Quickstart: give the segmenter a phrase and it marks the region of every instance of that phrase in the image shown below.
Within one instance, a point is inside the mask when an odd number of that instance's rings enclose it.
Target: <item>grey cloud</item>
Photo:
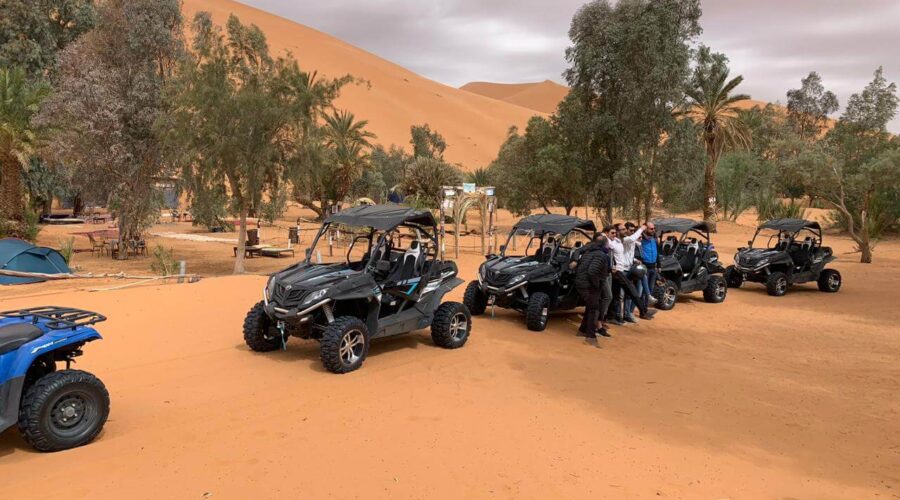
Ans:
[[[512,82],[551,80],[561,82],[569,22],[583,0],[544,1],[540,0],[339,0],[329,1],[243,0],[246,3],[321,30],[435,80],[455,86],[474,80]],[[784,102],[787,89],[799,86],[800,79],[813,70],[820,72],[827,88],[836,92],[842,104],[870,80],[874,69],[882,64],[888,79],[900,82],[900,3],[895,0],[870,0],[863,2],[831,0],[704,0],[703,33],[699,40],[728,56],[734,73],[745,75],[743,91],[760,100]],[[900,116],[892,124],[893,131],[900,132]]]

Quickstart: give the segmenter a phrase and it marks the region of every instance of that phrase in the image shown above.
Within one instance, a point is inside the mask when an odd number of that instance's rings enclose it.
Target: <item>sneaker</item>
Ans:
[[[588,335],[584,331],[579,329],[576,336],[579,337],[585,337]]]
[[[594,337],[589,337],[585,338],[583,342],[588,345],[599,348],[599,343],[597,338],[596,336]]]
[[[640,315],[640,318],[648,320],[652,320],[653,316],[657,313],[657,310],[651,310],[647,309],[646,313]]]
[[[608,331],[604,328],[597,331],[597,334],[604,337],[611,337],[611,336]]]
[[[625,316],[624,321],[630,323],[637,324],[638,322],[638,320],[632,315],[627,315],[629,316]]]
[[[612,324],[617,326],[621,326],[624,324],[622,320],[618,318],[611,318],[606,321],[610,324]]]

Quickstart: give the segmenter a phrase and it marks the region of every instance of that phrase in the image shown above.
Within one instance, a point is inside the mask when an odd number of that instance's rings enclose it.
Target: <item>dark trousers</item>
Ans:
[[[613,279],[614,299],[616,295],[616,286],[625,293],[626,298],[630,298],[638,308],[642,317],[647,311],[647,306],[644,299],[637,291],[634,284],[625,273],[615,271],[613,274]]]
[[[585,309],[582,322],[578,330],[584,332],[587,337],[596,337],[596,328],[600,313],[601,295],[601,291],[593,288],[578,288],[578,292],[585,303]]]

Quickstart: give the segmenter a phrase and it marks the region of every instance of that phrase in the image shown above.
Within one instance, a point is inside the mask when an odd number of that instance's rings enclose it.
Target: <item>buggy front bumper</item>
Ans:
[[[273,303],[266,301],[265,306],[266,313],[272,318],[279,320],[286,321],[294,323],[307,321],[312,313],[321,307],[331,302],[331,298],[327,298],[310,305],[302,304],[292,308],[286,308],[278,306]]]

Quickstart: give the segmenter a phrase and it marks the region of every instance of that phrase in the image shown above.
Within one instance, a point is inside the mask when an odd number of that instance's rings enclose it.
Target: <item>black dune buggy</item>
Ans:
[[[765,284],[769,295],[782,296],[786,293],[790,285],[807,282],[816,281],[821,292],[835,293],[840,289],[842,282],[841,275],[837,270],[824,268],[827,264],[835,260],[831,247],[822,247],[822,230],[818,222],[799,219],[775,219],[760,225],[746,247],[739,248],[734,258],[734,265],[728,267],[725,276],[729,287],[739,288],[746,280]],[[766,247],[753,248],[757,238],[767,239]]]
[[[456,302],[441,303],[444,294],[462,283],[455,263],[438,258],[439,242],[435,219],[430,212],[394,205],[374,205],[350,208],[327,217],[302,261],[271,276],[263,292],[264,298],[249,311],[244,322],[244,340],[253,351],[264,352],[284,348],[289,336],[320,341],[320,358],[326,369],[337,374],[357,370],[366,358],[371,340],[407,333],[430,326],[433,340],[438,346],[452,349],[462,347],[469,337],[471,321],[469,312],[463,304]],[[349,228],[365,228],[364,232],[353,238],[343,263],[321,264],[310,262],[316,245],[333,225]]]
[[[727,292],[726,280],[722,275],[725,271],[710,240],[709,228],[706,223],[684,218],[670,218],[654,220],[659,240],[658,273],[653,295],[657,300],[655,307],[662,310],[670,310],[675,306],[678,294],[702,291],[704,300],[711,303],[720,303],[725,300]]]
[[[513,227],[505,244],[500,246],[500,255],[489,255],[478,271],[477,280],[468,283],[463,302],[474,315],[483,314],[488,306],[497,306],[514,309],[524,313],[528,330],[541,331],[547,327],[549,311],[573,309],[584,304],[574,285],[574,272],[568,264],[578,259],[581,247],[590,242],[597,229],[592,221],[557,214],[542,214],[525,217]],[[520,255],[510,255],[510,245],[516,237],[524,237],[527,241]]]

